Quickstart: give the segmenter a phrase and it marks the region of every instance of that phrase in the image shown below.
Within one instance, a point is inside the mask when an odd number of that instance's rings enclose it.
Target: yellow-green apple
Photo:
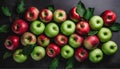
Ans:
[[[64,22],[67,18],[67,15],[65,11],[61,9],[56,9],[58,10],[55,10],[53,17],[55,22],[60,23]]]
[[[36,42],[36,36],[33,34],[29,32],[27,32],[23,34],[21,38],[21,41],[22,45],[26,46],[29,45],[34,45]]]

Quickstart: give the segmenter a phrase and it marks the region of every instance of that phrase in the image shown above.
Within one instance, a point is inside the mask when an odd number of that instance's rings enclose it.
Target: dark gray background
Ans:
[[[3,53],[4,53],[6,49],[4,47],[2,43],[3,43],[7,35],[10,35],[8,34],[0,34],[0,69],[3,68],[28,68],[32,69],[36,68],[43,69],[47,69],[52,59],[51,59],[47,57],[46,57],[42,60],[38,62],[35,61],[30,58],[24,63],[20,64],[17,63],[12,60],[14,59],[10,58],[5,60],[2,59]],[[80,63],[76,61],[75,60],[74,68],[72,69],[94,69],[92,68],[96,69],[100,69],[102,68],[107,69],[109,68],[120,69],[120,49],[119,49],[117,53],[113,56],[104,56],[104,58],[102,62],[95,64],[92,63],[88,60],[82,63]],[[120,0],[82,0],[87,7],[94,7],[95,9],[95,15],[100,15],[104,10],[109,9],[114,10],[112,11],[116,12],[117,16],[117,22],[120,22],[120,13],[119,15],[120,9]],[[35,6],[36,7],[40,10],[45,7],[49,5],[50,4],[54,4],[54,5],[56,9],[60,8],[66,10],[68,12],[71,8],[77,4],[79,0],[25,0],[25,7],[27,8],[31,6]],[[0,6],[4,5],[8,5],[11,9],[13,9],[12,13],[13,11],[15,14],[15,9],[14,11],[17,2],[19,1],[17,0],[6,0],[6,4],[4,1],[5,0],[0,0]],[[0,25],[5,24],[12,24],[9,22],[9,18],[4,16],[1,12],[0,10]],[[116,42],[117,42],[118,46],[120,47],[120,32],[115,32],[114,31],[112,40]],[[63,69],[65,65],[65,60],[61,58],[60,61],[59,69]],[[16,16],[14,13],[13,18]]]

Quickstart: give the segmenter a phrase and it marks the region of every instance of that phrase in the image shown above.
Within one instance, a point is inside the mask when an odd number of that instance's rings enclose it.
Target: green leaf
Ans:
[[[98,33],[98,31],[94,31],[92,30],[87,34],[90,35],[94,35]]]
[[[26,46],[23,48],[23,52],[21,52],[25,55],[30,55],[33,50],[35,46],[36,45],[29,45],[27,46]]]
[[[7,6],[2,6],[1,9],[4,15],[7,16],[11,16],[12,14],[10,10]]]
[[[53,12],[55,11],[54,5],[49,5],[48,8],[50,10]]]
[[[49,66],[49,69],[57,69],[57,68],[59,64],[59,58],[57,57],[55,58],[54,58]]]
[[[25,10],[24,4],[24,0],[21,0],[18,5],[17,8],[17,10],[16,10],[18,14],[23,13]]]
[[[77,13],[82,17],[83,17],[86,11],[86,9],[84,5],[80,0],[79,3],[77,5]]]
[[[9,29],[9,26],[7,25],[3,25],[1,26],[0,27],[0,33],[8,33]]]
[[[7,50],[3,56],[3,59],[6,59],[12,56],[12,52],[8,51]]]
[[[88,8],[85,13],[84,16],[85,19],[88,20],[93,16],[94,12],[94,8]]]
[[[67,60],[65,69],[69,69],[73,68],[74,62],[74,57],[71,58]]]
[[[119,31],[120,31],[120,24],[118,23],[114,23],[113,25],[109,27],[110,30],[114,32]]]

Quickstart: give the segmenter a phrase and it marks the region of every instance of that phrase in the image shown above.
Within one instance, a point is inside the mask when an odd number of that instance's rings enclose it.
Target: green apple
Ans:
[[[19,49],[15,51],[13,55],[14,62],[15,61],[18,63],[22,63],[26,61],[27,59],[27,55],[24,55],[22,52],[24,51],[21,49]]]
[[[49,25],[48,23],[45,29],[45,35],[51,38],[57,36],[57,35],[59,32],[59,26],[58,28],[57,24],[53,23],[49,23]]]
[[[73,35],[70,35],[69,39],[69,43],[73,48],[77,48],[81,46],[83,42],[84,38],[83,40],[83,37],[76,34],[71,34]]]
[[[116,53],[118,49],[118,48],[117,44],[113,41],[107,41],[109,42],[105,42],[102,46],[102,50],[104,54],[108,55],[112,55]]]
[[[75,31],[75,23],[74,22],[70,20],[67,20],[63,22],[60,28],[62,33],[67,36],[73,34]]]
[[[102,28],[103,24],[103,19],[99,16],[93,16],[90,20],[89,22],[91,29],[96,30],[100,30]]]
[[[71,58],[74,54],[74,49],[68,45],[66,45],[62,47],[61,50],[61,56],[66,59]]]
[[[33,52],[32,50],[31,56],[33,60],[38,61],[45,57],[45,53],[46,55],[45,50],[44,48],[40,46],[36,46],[35,48],[34,46]]]
[[[100,62],[103,58],[103,54],[101,50],[102,49],[97,48],[95,50],[94,48],[91,52],[90,50],[89,56],[89,60],[94,63],[96,63]]]
[[[103,27],[103,28],[100,29],[98,33],[98,36],[101,42],[105,42],[110,40],[112,36],[112,33],[110,29],[108,28]]]
[[[42,34],[45,28],[44,22],[43,24],[41,21],[35,20],[37,21],[33,21],[30,26],[30,28],[31,32],[37,35],[38,35]]]

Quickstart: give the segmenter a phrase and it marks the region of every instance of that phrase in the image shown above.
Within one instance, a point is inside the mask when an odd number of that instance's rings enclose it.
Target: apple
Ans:
[[[28,30],[28,25],[26,21],[25,23],[25,21],[21,19],[19,19],[15,20],[15,21],[12,25],[12,31],[15,33],[20,35],[24,33]]]
[[[29,45],[34,45],[36,42],[36,36],[33,34],[29,32],[27,32],[23,34],[21,38],[21,41],[22,45],[26,46]]]
[[[78,48],[75,52],[75,57],[77,61],[81,62],[85,61],[88,57],[88,52],[83,48],[82,47]]]
[[[94,48],[91,52],[90,50],[89,56],[89,60],[94,63],[96,63],[100,62],[103,58],[103,54],[101,50],[102,49],[97,48],[95,50]]]
[[[53,43],[49,44],[49,45],[46,49],[47,55],[52,58],[53,58],[60,54],[60,50],[59,46]]]
[[[39,12],[39,10],[35,7],[29,7],[26,12],[25,15],[26,20],[29,21],[34,21],[38,18]]]
[[[21,52],[23,52],[23,49],[18,49],[14,52],[13,57],[14,61],[16,61],[18,63],[22,63],[26,61],[28,57],[26,56],[28,55],[25,55]]]
[[[112,36],[112,33],[110,29],[105,27],[104,27],[100,29],[98,33],[98,36],[101,42],[105,42],[110,40]]]
[[[84,38],[82,36],[78,36],[80,35],[73,33],[75,34],[70,35],[69,40],[70,47],[71,45],[73,48],[77,48],[81,46],[83,42]]]
[[[61,56],[66,59],[71,58],[74,54],[74,49],[69,45],[64,45],[61,49]]]
[[[9,50],[16,50],[14,49],[18,48],[19,44],[19,37],[14,35],[10,35],[12,36],[8,36],[4,43],[5,47]]]
[[[75,21],[73,22],[78,22],[80,19],[81,18],[77,12],[76,13],[77,7],[73,7],[70,11],[69,14],[71,15],[69,15],[71,20]]]
[[[118,48],[117,44],[113,41],[109,41],[105,42],[102,46],[102,50],[104,54],[108,55],[112,55],[116,53],[118,49]]]
[[[49,44],[50,43],[50,39],[43,34],[41,34],[37,39],[39,45],[43,47],[47,47]]]
[[[74,22],[70,20],[67,20],[63,22],[60,27],[61,31],[64,35],[68,36],[74,33],[75,31],[75,23]]]
[[[104,25],[106,26],[110,26],[115,23],[116,19],[117,19],[117,15],[115,14],[116,13],[111,10],[105,10],[101,15],[102,19],[103,17]]]
[[[68,40],[68,37],[62,34],[58,34],[55,38],[54,40],[56,44],[58,44],[60,46],[65,46],[63,45],[67,44]]]
[[[56,9],[58,10],[55,10],[53,17],[55,22],[60,23],[64,22],[67,18],[67,15],[65,11],[61,9]]]
[[[49,23],[49,25],[48,23],[45,29],[45,34],[46,36],[51,38],[57,36],[59,32],[59,26],[58,28],[57,24],[53,23]]]
[[[46,53],[45,54],[45,49],[44,48],[40,46],[36,46],[35,48],[34,46],[33,52],[32,50],[31,56],[33,60],[38,61],[44,58]]]
[[[30,26],[30,28],[31,32],[37,35],[38,35],[42,34],[45,28],[44,22],[43,24],[41,21],[35,20],[37,21],[33,21]]]
[[[77,23],[76,26],[76,32],[81,35],[85,35],[89,33],[90,31],[90,27],[88,22],[84,21],[81,21]]]
[[[40,20],[46,23],[50,22],[52,20],[53,16],[53,14],[51,10],[47,9],[42,9],[39,14],[39,16]]]
[[[91,18],[89,22],[89,24],[92,30],[99,30],[103,27],[103,23],[104,23],[102,18],[99,16],[95,16],[91,17]]]
[[[100,42],[98,37],[94,35],[90,35],[92,36],[88,36],[84,41],[84,47],[89,50],[96,48],[99,44]]]

